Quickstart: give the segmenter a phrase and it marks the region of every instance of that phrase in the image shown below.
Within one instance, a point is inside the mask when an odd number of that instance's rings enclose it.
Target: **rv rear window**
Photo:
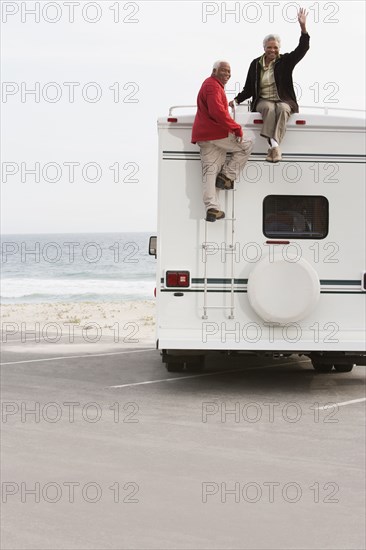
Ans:
[[[329,213],[329,204],[327,199],[322,196],[292,195],[268,195],[263,202],[263,231],[264,235],[270,238],[322,239],[326,237],[328,233]]]

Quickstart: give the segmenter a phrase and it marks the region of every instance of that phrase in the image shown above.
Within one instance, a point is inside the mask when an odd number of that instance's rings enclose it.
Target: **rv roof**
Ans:
[[[344,128],[354,128],[358,130],[365,130],[366,124],[365,115],[365,111],[343,108],[307,106],[300,106],[301,112],[291,116],[288,122],[288,126],[296,126],[300,120],[305,121],[306,126],[315,127]],[[195,117],[196,107],[192,105],[186,106],[173,106],[169,110],[169,115],[158,119],[159,126],[167,124],[173,124],[192,125]],[[260,113],[250,112],[246,104],[236,108],[234,117],[236,121],[244,126],[253,124],[255,119],[261,119]],[[172,111],[183,110],[189,109],[189,114],[178,114]],[[174,117],[175,122],[168,123],[168,117]],[[311,110],[316,111],[320,112],[311,112]]]

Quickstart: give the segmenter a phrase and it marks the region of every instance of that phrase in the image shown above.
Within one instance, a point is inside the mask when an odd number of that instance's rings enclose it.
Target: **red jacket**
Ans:
[[[234,121],[229,114],[228,109],[228,102],[224,90],[223,84],[215,77],[211,76],[204,81],[198,94],[197,101],[197,111],[192,130],[192,143],[221,139],[227,137],[229,133],[233,133],[241,138],[243,134],[241,126]]]

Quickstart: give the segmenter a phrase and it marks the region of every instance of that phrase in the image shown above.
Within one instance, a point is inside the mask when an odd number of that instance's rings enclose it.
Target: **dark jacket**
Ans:
[[[302,33],[297,47],[294,51],[280,55],[275,62],[274,69],[274,75],[278,93],[280,100],[290,105],[292,112],[299,112],[299,110],[293,85],[292,74],[293,70],[296,65],[305,55],[309,48],[309,43],[310,37],[308,33]],[[245,85],[242,91],[235,98],[239,104],[249,98],[252,98],[251,107],[251,111],[255,111],[258,102],[260,98],[259,94],[260,86],[261,67],[259,61],[261,56],[252,61],[249,68]]]

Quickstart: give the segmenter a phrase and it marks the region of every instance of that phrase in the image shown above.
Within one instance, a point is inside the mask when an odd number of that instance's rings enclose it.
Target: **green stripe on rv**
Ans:
[[[355,163],[366,163],[366,155],[342,154],[337,154],[329,153],[325,154],[311,153],[282,153],[283,161],[290,161],[296,160],[304,163],[313,162],[318,162],[325,161],[323,162],[335,161],[340,164]],[[163,160],[200,160],[200,152],[194,151],[163,151]],[[249,162],[259,161],[263,160],[265,153],[261,152],[252,152]]]
[[[174,293],[178,292],[183,294],[184,293],[204,293],[205,291],[204,289],[196,289],[180,288],[163,288],[158,290],[161,292],[167,292]],[[327,290],[321,290],[319,294],[346,294],[348,295],[353,294],[362,295],[366,295],[366,291],[358,290],[360,291],[351,291],[353,290],[348,291],[344,290],[345,291]],[[208,293],[231,293],[231,289],[209,289],[209,287],[206,291]],[[247,289],[234,289],[232,293],[247,293]]]
[[[283,153],[287,156],[293,156],[314,157],[318,157],[318,158],[331,156],[332,157],[348,158],[353,159],[353,158],[366,159],[366,155],[362,154],[345,154],[323,153]],[[183,151],[163,150],[163,154],[175,154],[181,156],[188,154],[191,154],[196,156],[200,156],[200,151]],[[251,153],[253,154],[259,154],[263,155],[263,152]]]
[[[361,280],[320,280],[320,286],[333,286],[337,285],[346,286],[361,286],[362,283]],[[230,278],[208,278],[207,281],[208,284],[230,284],[231,286],[232,281]],[[204,278],[192,278],[191,280],[192,284],[204,284]],[[248,284],[248,279],[234,279],[234,284]],[[161,283],[164,283],[164,278],[161,278]]]

